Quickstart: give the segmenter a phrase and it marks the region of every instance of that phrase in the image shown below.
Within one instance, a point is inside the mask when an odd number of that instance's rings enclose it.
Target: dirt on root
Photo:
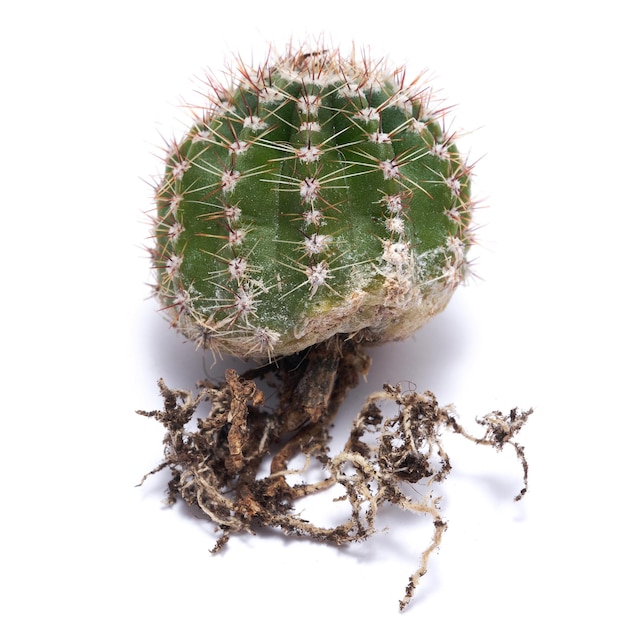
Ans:
[[[406,608],[421,577],[426,573],[429,556],[439,545],[446,527],[436,498],[416,500],[405,495],[404,484],[443,482],[453,466],[442,444],[442,433],[450,430],[477,444],[490,446],[498,450],[509,444],[514,448],[523,468],[523,486],[515,500],[526,494],[528,470],[523,447],[513,440],[532,412],[515,409],[505,414],[495,411],[476,421],[484,430],[482,437],[472,436],[460,425],[452,407],[440,407],[432,392],[403,391],[400,386],[385,385],[382,390],[369,396],[353,422],[347,442],[339,453],[329,456],[330,426],[349,389],[356,386],[371,364],[361,344],[338,335],[327,342],[240,375],[230,368],[221,384],[201,381],[196,392],[168,388],[161,379],[159,385],[164,402],[163,410],[137,412],[156,419],[165,426],[164,461],[142,479],[169,467],[168,503],[172,504],[179,498],[199,510],[222,531],[213,551],[221,550],[233,533],[252,532],[261,527],[279,528],[288,535],[304,536],[340,545],[365,539],[376,532],[376,515],[385,502],[413,512],[432,516],[433,534],[416,571],[410,575],[399,609]],[[295,511],[295,501],[337,485],[342,487],[351,511],[345,522],[329,528],[302,519]],[[318,460],[326,472],[321,481],[289,484],[286,477],[295,473],[288,464],[297,456]],[[275,391],[276,401],[270,408],[256,381],[263,381]],[[260,465],[270,459],[270,474],[258,479]],[[396,406],[395,415],[387,416],[381,406],[389,401]],[[200,404],[210,402],[206,417],[198,416]]]

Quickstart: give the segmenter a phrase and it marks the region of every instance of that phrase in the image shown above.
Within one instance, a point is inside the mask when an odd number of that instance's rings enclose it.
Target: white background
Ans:
[[[337,623],[533,623],[621,623],[624,549],[623,527],[624,365],[623,251],[625,203],[623,24],[615,2],[429,2],[397,0],[376,3],[329,0],[218,3],[207,0],[76,2],[7,2],[0,11],[0,167],[2,218],[2,480],[0,621],[5,624],[82,624]],[[144,213],[152,208],[149,182],[159,171],[159,145],[179,132],[186,118],[177,103],[193,97],[194,81],[208,66],[219,71],[230,52],[261,59],[268,41],[278,46],[322,32],[340,46],[354,40],[417,72],[426,67],[454,105],[454,126],[471,132],[461,144],[477,160],[475,193],[489,205],[476,216],[481,225],[476,280],[459,291],[446,311],[408,341],[371,350],[375,363],[367,381],[352,393],[341,414],[348,420],[369,392],[385,382],[408,381],[435,392],[442,403],[454,402],[470,429],[473,418],[492,409],[534,406],[535,412],[522,436],[532,471],[528,498],[515,505],[520,474],[514,456],[451,441],[456,469],[442,491],[449,528],[409,611],[400,616],[396,603],[431,530],[427,519],[388,513],[380,522],[390,528],[366,543],[341,550],[269,533],[232,539],[221,556],[208,554],[216,537],[210,524],[194,519],[181,507],[162,507],[166,473],[134,486],[161,458],[162,427],[133,411],[161,407],[155,381],[162,375],[170,385],[191,387],[211,363],[167,327],[148,296],[149,264],[142,249],[148,235]],[[225,362],[209,372],[217,377]]]

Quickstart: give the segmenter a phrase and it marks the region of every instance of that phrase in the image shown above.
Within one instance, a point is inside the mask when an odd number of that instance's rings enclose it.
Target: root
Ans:
[[[196,507],[223,532],[213,551],[221,550],[232,533],[252,532],[261,527],[279,528],[288,535],[304,536],[340,545],[363,540],[375,533],[377,513],[385,503],[432,518],[434,531],[430,545],[423,551],[418,569],[410,577],[399,609],[407,607],[422,576],[427,573],[428,559],[440,544],[447,524],[440,515],[438,499],[428,495],[418,501],[404,494],[403,485],[419,483],[427,487],[446,478],[452,467],[442,444],[442,434],[447,429],[473,442],[500,450],[506,445],[512,445],[523,467],[523,487],[515,499],[519,500],[527,491],[528,468],[523,448],[513,440],[532,412],[513,409],[507,416],[495,411],[476,422],[485,429],[482,437],[473,436],[460,426],[451,407],[440,407],[433,393],[404,392],[399,386],[384,386],[382,391],[370,395],[354,421],[344,449],[331,458],[328,453],[329,427],[348,390],[366,373],[370,362],[359,344],[339,336],[302,353],[239,375],[228,369],[223,383],[216,385],[203,380],[197,393],[169,389],[162,380],[158,383],[164,400],[164,410],[138,413],[157,419],[166,428],[164,461],[141,480],[168,467],[171,472],[167,501],[172,505],[180,496],[188,505]],[[344,489],[342,499],[350,504],[350,514],[343,523],[327,528],[303,519],[293,510],[296,500],[338,485]],[[298,455],[317,460],[326,469],[323,480],[290,485],[285,477],[298,472],[288,465]],[[264,396],[253,380],[262,380],[277,390],[277,407],[264,407]],[[197,428],[189,425],[202,402],[211,402],[207,416],[197,418]],[[262,461],[271,459],[269,476],[257,478]],[[383,403],[396,405],[396,414],[388,418],[382,410]]]

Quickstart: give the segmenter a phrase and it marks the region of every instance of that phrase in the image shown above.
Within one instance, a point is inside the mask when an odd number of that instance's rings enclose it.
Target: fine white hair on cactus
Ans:
[[[319,132],[321,131],[321,127],[318,122],[314,122],[308,121],[302,123],[299,130],[302,132]]]
[[[183,225],[179,222],[174,222],[169,228],[168,232],[168,236],[175,242],[184,230]]]
[[[298,149],[296,153],[299,160],[304,163],[311,163],[315,162],[319,160],[322,153],[322,150],[317,146],[306,146]]]
[[[308,177],[303,180],[299,183],[300,190],[300,194],[304,201],[311,203],[316,199],[319,193],[321,186],[320,181],[314,178]]]
[[[450,157],[448,150],[446,145],[441,143],[435,142],[431,148],[430,153],[436,156],[441,159],[449,159]]]
[[[314,296],[320,286],[325,285],[329,277],[329,268],[326,261],[322,261],[312,266],[308,266],[305,270],[307,275],[311,290],[310,291],[310,297]]]
[[[192,143],[204,142],[208,142],[213,138],[213,134],[211,130],[207,129],[198,129],[192,136]]]
[[[319,95],[315,95],[306,93],[302,97],[298,98],[297,103],[298,109],[307,116],[313,118],[317,116],[321,103],[321,99]]]
[[[370,107],[365,107],[358,112],[355,116],[356,119],[361,119],[369,122],[373,121],[378,122],[380,119],[380,115],[377,109]]]
[[[234,229],[229,229],[228,236],[228,243],[230,247],[233,247],[241,245],[246,235],[246,230],[241,228]]]
[[[182,257],[176,255],[172,255],[167,261],[165,269],[166,274],[168,275],[170,279],[178,272],[182,263]]]
[[[400,177],[400,172],[398,163],[393,159],[387,159],[379,162],[379,168],[382,170],[385,180],[394,179]]]
[[[332,237],[329,235],[320,234],[316,232],[309,236],[305,236],[305,241],[303,245],[307,255],[312,256],[321,254],[327,250]]]
[[[223,211],[225,217],[229,224],[238,221],[241,215],[241,210],[238,206],[234,206],[226,205]]]
[[[172,301],[166,308],[170,310],[171,315],[174,321],[178,321],[181,315],[188,314],[190,310],[191,300],[190,294],[185,289],[179,289],[173,298]]]
[[[183,177],[184,173],[189,169],[191,165],[189,161],[184,160],[177,163],[174,163],[172,167],[172,175],[174,179],[179,180]]]
[[[341,89],[341,94],[345,97],[350,99],[363,100],[365,99],[365,93],[361,87],[357,84],[345,84]]]
[[[387,210],[393,215],[395,215],[403,211],[403,202],[401,194],[397,193],[399,194],[384,195],[382,201],[386,206]]]
[[[232,169],[228,169],[223,171],[221,179],[221,185],[224,192],[229,192],[233,191],[237,183],[241,176],[240,172]]]
[[[238,140],[233,142],[229,145],[229,150],[236,155],[240,155],[244,153],[248,148],[248,143],[244,142]]]
[[[273,87],[266,86],[261,90],[259,92],[259,99],[266,103],[274,103],[279,102],[283,100],[287,97],[285,93]]]
[[[389,232],[401,235],[404,234],[405,228],[404,220],[398,217],[391,217],[386,219],[385,223],[386,227]]]
[[[255,327],[252,336],[246,341],[247,345],[247,354],[256,354],[261,353],[266,355],[269,362],[272,358],[275,347],[280,339],[280,334],[266,327]]]
[[[455,205],[450,208],[445,210],[445,214],[450,220],[456,224],[463,224],[463,213],[462,208]]]
[[[183,194],[174,194],[170,199],[169,204],[170,212],[174,214],[175,215],[178,208],[183,198]]]
[[[237,311],[237,314],[245,318],[256,309],[256,304],[255,299],[251,292],[247,291],[244,287],[240,287],[235,295],[235,307]]]
[[[389,134],[380,132],[376,132],[369,135],[369,140],[375,143],[391,143],[391,139]]]
[[[385,240],[383,243],[384,252],[383,253],[383,259],[392,265],[400,269],[404,268],[409,265],[410,258],[409,248],[406,243],[391,240]]]
[[[267,127],[267,123],[257,116],[255,115],[251,115],[244,118],[243,123],[244,128],[248,128],[253,131],[257,131],[263,130]]]
[[[417,134],[423,134],[427,129],[427,124],[422,120],[413,119],[409,121],[408,129],[413,132]]]
[[[453,176],[452,177],[446,178],[445,182],[455,196],[459,196],[461,192],[462,185],[461,180]]]
[[[236,279],[240,279],[246,275],[247,266],[247,262],[245,258],[240,257],[236,257],[228,262],[228,270],[232,278]]]

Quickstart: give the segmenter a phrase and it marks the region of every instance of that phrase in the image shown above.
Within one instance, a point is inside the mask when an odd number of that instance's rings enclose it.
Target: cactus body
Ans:
[[[228,88],[211,81],[207,104],[196,116],[188,135],[168,148],[164,175],[156,190],[155,246],[152,252],[157,279],[156,292],[173,325],[201,346],[245,357],[268,358],[293,353],[343,332],[369,342],[405,338],[443,308],[466,273],[472,209],[469,186],[469,168],[459,154],[452,135],[442,131],[441,111],[430,110],[430,91],[418,81],[406,84],[400,70],[393,71],[368,59],[342,58],[338,51],[305,52],[292,50],[255,70],[239,65]]]

